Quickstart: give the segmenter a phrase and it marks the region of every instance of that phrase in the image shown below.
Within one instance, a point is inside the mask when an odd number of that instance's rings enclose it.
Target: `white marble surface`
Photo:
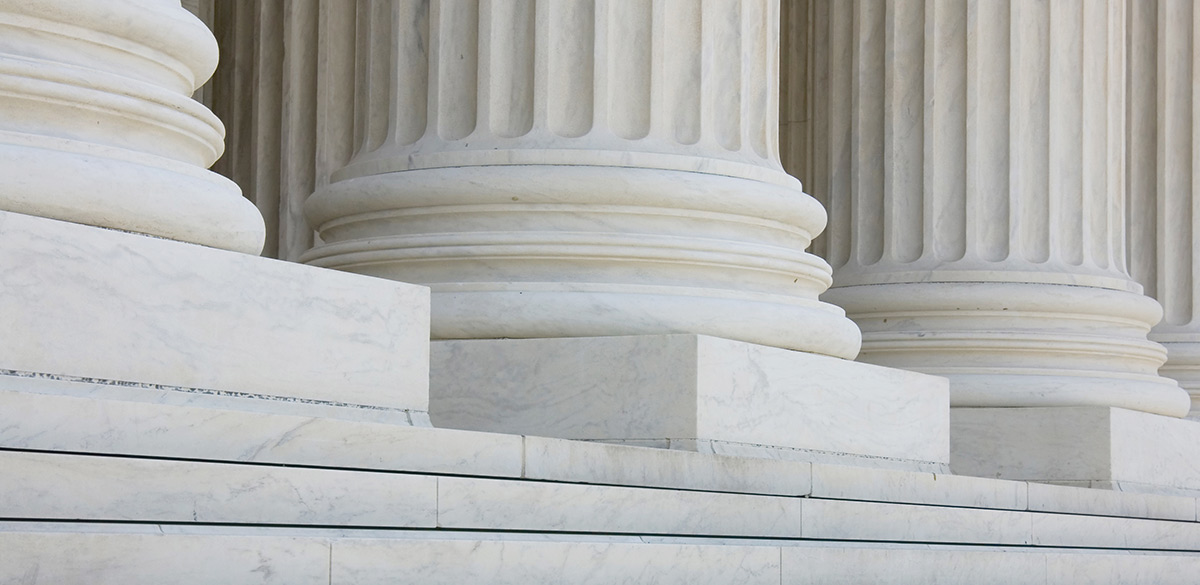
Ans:
[[[429,476],[321,469],[298,469],[282,467],[5,451],[0,449],[0,518],[37,520],[73,520],[210,523],[431,528],[436,526],[438,499],[437,479]]]
[[[951,469],[957,474],[1048,482],[1083,482],[1100,487],[1097,482],[1105,482],[1114,487],[1126,483],[1173,494],[1200,492],[1200,422],[1115,408],[1093,407],[1044,407],[1017,409],[951,409]]]
[[[1127,20],[1129,34],[1127,75],[1129,79],[1127,129],[1124,142],[1128,153],[1127,188],[1129,271],[1163,307],[1164,316],[1151,333],[1151,338],[1167,347],[1169,359],[1159,372],[1178,381],[1192,396],[1191,418],[1200,418],[1200,320],[1194,302],[1200,286],[1200,257],[1193,253],[1197,235],[1192,212],[1196,199],[1196,178],[1200,171],[1191,154],[1197,147],[1195,108],[1196,65],[1200,60],[1196,31],[1200,15],[1193,1],[1174,2],[1140,2],[1130,4]]]
[[[696,439],[813,450],[889,459],[919,465],[947,462],[948,440],[946,383],[943,379],[814,355],[704,336],[674,335],[560,339],[436,341],[432,348],[430,413],[435,426],[595,440],[629,440]]]
[[[281,537],[87,533],[44,533],[0,531],[0,548],[4,553],[0,568],[0,583],[28,585],[90,585],[94,584],[155,585],[166,583],[183,583],[198,585],[328,585],[330,572],[330,547],[328,542],[315,539]]]
[[[1191,521],[1197,520],[1197,499],[1193,497],[1115,491],[1111,489],[1093,489],[1029,482],[1028,487],[1028,510],[1035,511],[1060,512],[1065,513]]]
[[[1121,549],[1200,551],[1200,523],[1161,520],[1115,518],[1062,514],[1032,514],[1032,544],[1044,546],[1068,546]]]
[[[1027,484],[1023,482],[1004,481],[939,473],[926,473],[843,465],[814,464],[812,468],[812,497],[819,498],[940,505],[981,508],[1023,510],[1027,508]]]
[[[1030,526],[1030,514],[1026,512],[898,504],[811,499],[804,503],[802,533],[805,538],[902,542],[921,542],[1022,545],[1031,543]]]
[[[843,308],[864,333],[860,361],[949,377],[952,405],[965,407],[1112,406],[1179,417],[1192,407],[1185,392],[1158,370],[1168,354],[1147,336],[1163,314],[1128,271],[1127,250],[1149,241],[1179,252],[1162,280],[1172,290],[1188,286],[1192,245],[1180,233],[1188,229],[1191,151],[1186,125],[1191,124],[1190,13],[1173,18],[1170,58],[1156,69],[1173,78],[1157,83],[1172,93],[1127,104],[1126,95],[1142,95],[1157,84],[1141,76],[1127,88],[1127,18],[1147,8],[1120,0],[995,4],[907,2],[884,6],[870,0],[828,0],[797,6],[787,29],[795,45],[780,71],[790,99],[790,146],[785,163],[827,207],[831,221],[819,249],[834,268],[834,286],[820,298]],[[1125,168],[1145,165],[1145,147],[1163,154],[1168,163],[1157,185],[1171,185],[1169,207],[1127,203]],[[1126,148],[1126,110],[1132,125],[1140,124],[1155,103],[1171,110],[1157,114],[1176,142]],[[1178,312],[1187,311],[1191,295],[1179,295]],[[1141,40],[1136,50],[1155,52],[1154,41]],[[1129,225],[1142,232],[1134,243],[1126,236]],[[1186,13],[1188,1],[1162,10]]]
[[[580,485],[469,478],[443,477],[438,480],[438,526],[442,528],[571,532],[588,532],[714,536],[795,537],[800,536],[803,499],[795,498],[654,489]]]
[[[631,583],[663,585],[774,585],[779,583],[779,549],[774,547],[670,545],[540,542],[438,541],[433,539],[423,542],[368,540],[333,542],[331,585],[382,585],[400,582],[434,585],[457,585],[469,583],[487,583],[497,585],[518,585],[561,583],[584,585],[605,585],[613,583]]]
[[[948,548],[876,545],[856,547],[828,546],[795,546],[781,547],[782,585],[905,585],[924,584],[951,585],[993,585],[1074,584],[1072,580],[1046,581],[1045,574],[1047,556],[1044,552],[1015,548],[997,550],[963,547]],[[1074,566],[1078,561],[1078,554],[1067,556],[1067,566]]]
[[[0,448],[118,454],[175,458],[400,471],[444,473],[468,470],[472,474],[518,478],[522,473],[523,444],[520,436],[477,433],[401,425],[145,402],[124,401],[0,390]]]
[[[811,492],[811,464],[807,462],[782,461],[763,458],[726,456],[688,451],[650,448],[528,436],[524,440],[524,478],[580,483],[659,487],[757,494],[801,496]]]
[[[1165,585],[1169,584],[1190,585],[1196,581],[1196,575],[1200,573],[1200,555],[1190,554],[1115,554],[1098,552],[1082,555],[1049,555],[1046,560],[1046,584],[1067,583],[1074,585],[1101,585],[1116,584],[1147,585]]]
[[[125,230],[254,254],[263,248],[264,228],[261,215],[232,182],[204,170],[222,154],[224,129],[217,117],[189,97],[212,74],[219,53],[212,32],[177,3],[122,0],[100,3],[81,0],[5,1],[0,1],[0,23],[5,41],[0,48],[0,209]]]
[[[711,0],[700,3],[567,3],[552,10],[504,7],[496,9],[470,2],[429,12],[403,3],[386,19],[364,5],[339,18],[373,23],[364,29],[340,28],[328,35],[331,58],[317,65],[320,81],[357,62],[361,74],[348,81],[359,94],[377,97],[353,102],[353,157],[305,202],[307,216],[321,240],[300,258],[311,264],[429,285],[433,292],[432,334],[439,339],[572,337],[680,333],[698,333],[852,359],[858,351],[859,333],[843,312],[817,298],[830,284],[830,266],[804,250],[825,225],[825,212],[780,165],[775,130],[778,2],[763,0]]]
[[[209,527],[181,532],[171,525],[154,534],[139,526],[87,525],[74,534],[34,527],[23,528],[0,524],[0,544],[7,554],[0,566],[0,582],[64,585],[110,583],[135,585],[173,582],[225,584],[276,583],[291,585],[401,583],[413,582],[454,585],[479,582],[508,584],[583,583],[802,585],[906,585],[917,583],[976,585],[1046,585],[1077,584],[1192,585],[1200,565],[1200,557],[1193,553],[1147,551],[1111,551],[1062,548],[986,547],[885,543],[860,544],[707,539],[681,543],[652,537],[653,544],[621,538],[539,540],[538,535],[422,534],[393,532],[391,537],[372,531],[347,531]]]
[[[420,411],[427,411],[428,333],[428,290],[422,287],[344,274],[198,246],[0,211],[0,284],[6,292],[0,298],[0,314],[10,334],[0,337],[0,369],[127,382],[139,382],[296,399]]]

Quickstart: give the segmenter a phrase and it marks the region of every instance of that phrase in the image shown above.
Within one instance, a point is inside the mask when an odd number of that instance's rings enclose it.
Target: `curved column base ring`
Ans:
[[[950,378],[951,407],[1111,406],[1176,417],[1186,416],[1190,406],[1189,396],[1173,380],[1158,375],[1157,370],[1168,357],[1164,348],[1146,337],[1162,311],[1155,300],[1132,292],[1099,288],[1016,282],[961,283],[955,282],[927,282],[831,288],[821,299],[842,306],[863,331],[862,361]]]
[[[643,168],[525,165],[412,170],[338,181],[311,197],[306,210],[324,242],[301,258],[306,263],[430,286],[432,290],[432,335],[439,339],[561,337],[694,333],[851,359],[861,342],[857,329],[841,310],[816,298],[830,284],[830,266],[804,250],[824,225],[824,214],[818,204],[795,187],[721,175]]]
[[[1167,363],[1159,369],[1160,374],[1176,380],[1183,389],[1187,391],[1191,399],[1191,409],[1187,418],[1200,419],[1200,341],[1195,333],[1185,333],[1179,334],[1167,332],[1160,333],[1156,330],[1150,338],[1160,343],[1167,349],[1168,355]]]

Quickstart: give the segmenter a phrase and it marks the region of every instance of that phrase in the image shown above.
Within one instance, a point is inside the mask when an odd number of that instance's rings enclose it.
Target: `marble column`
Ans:
[[[258,253],[263,244],[263,220],[231,181],[206,170],[223,151],[223,128],[216,116],[189,97],[211,74],[217,62],[217,45],[210,31],[175,0],[43,0],[0,0],[0,210],[128,231],[248,253]]]
[[[1200,57],[1195,42],[1200,13],[1192,0],[1153,0],[1131,3],[1129,15],[1128,196],[1130,265],[1133,276],[1163,305],[1164,318],[1153,330],[1150,337],[1167,347],[1169,359],[1159,372],[1177,380],[1192,396],[1191,418],[1200,417],[1200,294],[1197,282],[1200,266],[1194,219],[1200,216],[1194,194],[1200,186],[1200,133],[1200,99],[1195,88]]]
[[[378,0],[357,3],[354,155],[307,203],[307,213],[322,242],[303,257],[311,264],[429,285],[432,289],[432,334],[439,339],[592,336],[689,332],[848,358],[858,353],[859,333],[841,310],[816,298],[830,285],[830,266],[804,250],[825,225],[825,212],[780,165],[777,146],[778,2],[767,0],[496,0],[492,2]]]
[[[1125,2],[1121,0],[989,1],[928,0],[864,1],[814,1],[805,6],[809,56],[803,72],[811,121],[794,165],[827,205],[830,213],[826,259],[835,267],[835,286],[822,299],[843,306],[863,331],[863,361],[946,376],[951,379],[951,405],[960,407],[1111,406],[1181,417],[1189,410],[1188,397],[1173,381],[1156,374],[1167,353],[1146,336],[1163,312],[1126,270],[1125,159]]]

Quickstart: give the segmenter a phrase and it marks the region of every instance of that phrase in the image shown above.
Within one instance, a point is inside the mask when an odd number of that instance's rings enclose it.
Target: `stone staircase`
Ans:
[[[0,583],[555,583],[816,583],[1195,583],[1200,570],[1200,527],[1197,498],[1118,492],[897,470],[731,456],[421,427],[344,417],[273,413],[233,407],[221,397],[195,396],[187,404],[171,403],[153,389],[103,398],[104,387],[9,378],[0,395]]]

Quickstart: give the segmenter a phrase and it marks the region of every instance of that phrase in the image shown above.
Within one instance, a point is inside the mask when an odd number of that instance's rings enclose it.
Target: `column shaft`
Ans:
[[[1194,221],[1200,215],[1194,195],[1200,182],[1200,135],[1197,123],[1200,113],[1195,87],[1199,60],[1195,41],[1200,14],[1191,0],[1161,0],[1131,3],[1129,15],[1129,91],[1128,180],[1130,233],[1129,248],[1132,275],[1163,305],[1164,317],[1150,335],[1168,349],[1169,359],[1160,372],[1175,379],[1192,395],[1192,416],[1196,416],[1200,402],[1200,319],[1197,275],[1200,267]]]
[[[822,298],[843,306],[864,332],[862,360],[950,377],[954,406],[1022,406],[1107,405],[1178,416],[1187,412],[1186,397],[1171,380],[1156,375],[1166,353],[1146,336],[1162,312],[1127,272],[1125,253],[1125,1],[993,1],[907,0],[864,2],[814,2],[807,20],[812,45],[807,100],[814,108],[805,161],[807,179],[828,203],[830,218],[826,257],[835,268],[835,287]]]
[[[777,147],[778,3],[767,0],[583,0],[464,2],[360,1],[357,14],[354,156],[307,204],[308,215],[323,242],[303,257],[310,263],[428,285],[432,288],[434,338],[554,337],[692,332],[845,357],[856,354],[859,333],[837,308],[816,300],[831,282],[828,264],[803,251],[826,223],[823,211],[780,166]]]

